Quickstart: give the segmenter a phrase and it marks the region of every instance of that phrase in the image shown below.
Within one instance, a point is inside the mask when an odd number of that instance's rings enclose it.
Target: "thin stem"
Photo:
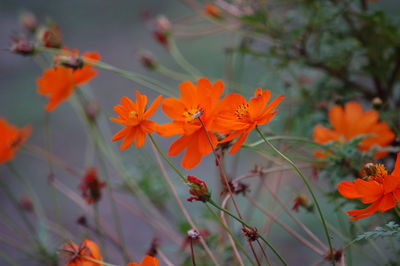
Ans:
[[[170,53],[175,60],[181,67],[183,69],[192,75],[196,78],[204,76],[197,69],[186,60],[179,50],[173,38],[169,38],[169,49]]]
[[[246,257],[253,266],[255,265],[254,261],[252,260],[250,256],[244,248],[239,241],[234,235],[229,228],[225,223],[223,218],[218,216],[209,205],[209,203],[205,202],[205,204],[210,213],[214,216],[218,223],[222,224],[221,225],[224,229],[229,235],[230,237],[239,248],[245,255]],[[240,265],[244,265],[244,264],[240,255],[235,252],[236,257],[237,257],[240,264]],[[235,251],[235,247],[233,247],[234,249]]]
[[[318,201],[312,189],[310,184],[306,178],[295,164],[295,163],[283,154],[268,140],[265,137],[258,127],[256,127],[256,130],[262,138],[267,145],[274,150],[277,154],[291,165],[295,171],[301,178],[309,191],[317,208],[323,227],[326,237],[328,241],[330,253],[332,261],[332,264],[335,265],[333,248],[330,237],[328,229],[326,223],[326,221],[322,212]]]
[[[177,192],[163,164],[159,155],[161,155],[167,162],[175,171],[181,178],[184,178],[182,174],[169,160],[161,150],[155,141],[153,137],[149,134],[150,139],[152,143],[153,152],[160,167],[161,172],[171,191],[174,197],[178,204],[178,205],[186,219],[192,228],[198,231],[197,227],[190,216],[182,201],[179,197]],[[202,236],[200,236],[200,241],[205,251],[215,265],[219,265],[219,264],[213,254],[204,240]],[[185,184],[187,184],[186,178],[184,180]]]
[[[221,161],[214,148],[212,141],[205,125],[200,116],[197,118],[200,122],[203,130],[211,147],[214,156],[217,162],[217,164],[223,179],[225,183],[225,185],[228,190],[230,195],[236,211],[240,219],[244,219],[243,218],[240,211],[230,184],[227,177],[223,166]],[[256,253],[254,252],[254,248],[251,241],[247,241],[255,257],[258,264],[259,264],[259,260]]]
[[[106,189],[109,196],[112,212],[118,237],[121,243],[122,251],[123,256],[126,264],[130,261],[130,257],[127,251],[124,234],[122,230],[122,226],[121,224],[120,217],[115,201],[113,193],[111,186],[111,180],[109,176],[107,168],[101,152],[99,152],[99,163],[106,180],[107,184]]]
[[[279,198],[276,194],[276,193],[272,191],[270,187],[266,184],[265,184],[264,180],[261,181],[267,189],[269,193],[270,193],[272,197],[282,208],[293,220],[293,221],[301,227],[306,233],[324,249],[327,249],[326,245],[322,243],[320,239],[309,230],[297,217],[292,214],[292,213]]]
[[[192,262],[193,266],[196,266],[195,257],[193,245],[193,241],[190,237],[190,244],[191,254]]]
[[[187,180],[183,174],[181,172],[169,159],[162,151],[155,140],[151,134],[148,134],[149,137],[152,143],[157,151],[168,164],[178,175],[187,186],[189,184]]]
[[[249,225],[244,221],[233,214],[229,211],[221,207],[217,204],[211,199],[208,202],[215,207],[220,210],[224,212],[236,220],[244,226],[248,228],[253,228]],[[288,265],[287,263],[279,253],[273,247],[262,235],[258,234],[257,236],[269,247],[278,258],[281,262],[282,264],[287,266]]]
[[[198,119],[200,122],[202,126],[202,128],[205,133],[207,137],[207,139],[211,147],[213,153],[216,160],[222,176],[226,186],[230,195],[232,195],[232,201],[234,205],[236,211],[240,219],[242,219],[242,216],[239,209],[238,205],[236,201],[232,190],[224,170],[222,166],[221,161],[215,150],[210,137],[204,123],[200,117],[198,117]]]
[[[248,196],[247,197],[252,204],[263,213],[267,216],[274,221],[286,231],[301,242],[311,249],[319,255],[324,257],[324,252],[322,251],[307,240],[292,229],[281,221],[274,215],[267,210],[261,207],[261,205],[255,200],[252,197]]]
[[[99,203],[95,202],[93,204],[93,210],[95,225],[95,231],[98,236],[100,240],[101,245],[101,249],[103,250],[104,253],[106,251],[106,247],[103,232],[102,234],[102,230],[99,218],[100,217],[99,212],[98,204]]]

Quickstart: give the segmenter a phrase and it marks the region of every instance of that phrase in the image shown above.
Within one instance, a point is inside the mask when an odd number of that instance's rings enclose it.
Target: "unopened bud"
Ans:
[[[38,33],[38,39],[42,44],[44,47],[51,48],[61,48],[62,44],[62,37],[60,29],[58,25],[51,24],[53,25],[50,25],[46,28],[40,29]]]
[[[153,70],[157,67],[156,61],[155,60],[153,54],[149,53],[151,52],[143,51],[145,52],[141,52],[138,54],[140,61],[144,67],[148,69]]]
[[[14,37],[13,40],[12,44],[10,48],[10,51],[24,56],[28,56],[32,55],[36,52],[34,47],[32,43],[24,37]]]
[[[20,16],[19,18],[21,26],[26,30],[29,32],[33,33],[37,30],[38,24],[37,18],[36,17],[33,13],[28,11],[24,11]]]
[[[194,196],[187,199],[188,201],[192,202],[193,200],[205,202],[209,200],[210,196],[207,186],[205,182],[193,176],[188,176],[187,179],[190,184],[189,185],[189,193]]]

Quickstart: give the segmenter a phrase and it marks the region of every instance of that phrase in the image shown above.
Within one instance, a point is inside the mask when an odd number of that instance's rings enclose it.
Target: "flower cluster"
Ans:
[[[362,135],[367,135],[359,144],[358,147],[360,151],[365,152],[369,151],[373,146],[384,147],[388,146],[393,141],[395,137],[394,133],[385,122],[378,122],[379,118],[379,114],[374,110],[363,111],[361,105],[357,102],[352,101],[345,104],[344,108],[339,105],[333,106],[329,111],[329,120],[332,126],[332,130],[318,124],[314,129],[313,134],[314,141],[318,143],[323,144],[333,141],[343,143]],[[387,152],[377,152],[373,155],[377,158],[381,158],[387,155]],[[327,152],[318,151],[315,156],[322,158],[326,156]]]
[[[136,137],[136,148],[144,144],[145,135],[156,131],[160,136],[168,137],[176,135],[180,136],[169,148],[168,155],[173,156],[185,151],[181,165],[188,170],[199,164],[202,157],[208,155],[220,143],[229,142],[238,138],[230,153],[235,153],[242,145],[251,131],[257,126],[268,123],[276,114],[275,110],[284,96],[279,96],[270,103],[271,94],[269,90],[257,89],[252,98],[248,101],[242,96],[236,93],[230,94],[221,99],[224,86],[223,81],[218,81],[213,84],[206,78],[200,78],[196,84],[186,81],[180,84],[180,98],[167,98],[162,101],[162,110],[173,122],[158,126],[155,122],[147,120],[155,111],[161,100],[160,95],[146,111],[147,97],[137,92],[137,103],[132,102],[128,97],[121,98],[121,105],[116,106],[114,110],[120,117],[110,119],[116,122],[127,126],[114,136],[113,140],[125,139],[120,148],[125,149],[131,145]],[[219,136],[226,136],[222,139],[218,139]]]

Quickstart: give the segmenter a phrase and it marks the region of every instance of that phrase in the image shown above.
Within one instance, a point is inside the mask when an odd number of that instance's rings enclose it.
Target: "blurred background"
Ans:
[[[100,53],[103,61],[120,68],[145,74],[158,80],[175,93],[180,81],[165,77],[144,67],[136,55],[144,50],[151,51],[155,59],[171,70],[182,72],[165,48],[153,38],[154,20],[160,13],[175,22],[195,20],[195,12],[181,1],[162,1],[154,0],[130,1],[78,0],[60,1],[22,1],[0,0],[0,43],[3,48],[10,47],[11,37],[21,32],[18,17],[24,11],[31,11],[41,21],[52,20],[60,27],[64,44],[70,48],[78,48],[80,52],[95,51]],[[73,110],[68,102],[63,102],[50,116],[44,112],[45,99],[36,93],[36,79],[42,74],[42,70],[32,58],[19,56],[3,50],[0,54],[0,117],[5,117],[10,123],[20,126],[31,124],[34,132],[27,143],[46,149],[50,148],[53,154],[83,172],[92,165],[98,166],[98,160],[94,159],[96,151],[91,148],[90,136],[85,128],[84,123]],[[239,32],[223,31],[202,36],[191,35],[188,29],[176,38],[177,44],[185,58],[211,80],[224,79],[228,91],[242,91],[247,98],[257,88],[271,89],[273,97],[285,93],[296,94],[294,86],[288,93],[287,75],[274,65],[273,61],[256,60],[252,57],[232,55],[231,50],[238,47],[243,40]],[[84,234],[94,235],[77,224],[78,217],[87,216],[86,210],[66,196],[53,190],[49,181],[53,175],[66,186],[80,193],[77,188],[81,181],[61,168],[50,169],[47,161],[32,155],[31,151],[23,149],[12,163],[34,188],[47,214],[46,218],[53,223],[58,223],[69,232],[77,243]],[[188,226],[182,222],[180,213],[159,175],[149,144],[139,150],[118,151],[119,143],[112,143],[126,168],[149,193],[153,193],[152,199],[173,223],[173,231],[179,232],[183,243],[184,233]],[[120,127],[108,121],[107,117],[114,116],[112,109],[124,95],[134,99],[134,91],[139,90],[153,100],[158,94],[141,85],[104,70],[98,70],[98,76],[87,86],[99,106],[103,116],[99,122],[108,141]],[[136,215],[119,206],[119,212],[126,244],[132,257],[138,261],[149,248],[153,237],[160,237],[160,244],[175,264],[180,262],[173,257],[179,254],[179,247],[163,234],[155,231],[140,214]],[[22,265],[36,265],[30,256],[21,253],[19,249],[29,250],[33,247],[25,239],[32,240],[32,236],[14,235],[9,230],[11,226],[24,227],[13,206],[2,191],[0,195],[0,241],[0,249]],[[319,258],[279,228],[272,226],[271,238],[278,250],[283,251],[290,265],[310,265]],[[244,150],[240,155],[240,160],[234,158],[228,159],[228,168],[237,175],[245,174],[256,164],[265,165],[265,157]],[[290,206],[294,195],[304,188],[294,176],[281,175],[279,180],[271,178],[269,185],[274,188],[280,182],[282,199]],[[212,156],[207,156],[197,168],[184,172],[203,177],[217,188],[216,173]],[[0,178],[8,184],[16,199],[27,197],[27,191],[5,165],[0,167]],[[109,170],[110,184],[123,201],[136,208],[141,208],[139,203],[129,196],[114,170]],[[283,132],[286,125],[282,122],[294,112],[290,104],[283,104],[280,110],[285,110],[284,114],[279,114],[269,126],[269,130]],[[106,196],[99,204],[100,217],[114,229],[113,214]],[[298,215],[315,233],[323,238],[323,233],[317,217],[303,212]],[[389,14],[399,15],[400,5],[395,1],[382,0],[372,8],[381,9]],[[63,243],[61,238],[38,233],[46,248],[58,249]],[[121,266],[123,259],[112,244],[108,244],[106,255],[108,261]],[[185,203],[194,217],[201,217],[205,211],[196,203]],[[181,199],[188,197],[187,191],[171,173]],[[263,224],[265,217],[258,213],[251,215],[253,224]],[[309,137],[312,128],[305,126],[298,130],[299,135]],[[197,223],[213,231],[214,224],[200,218]],[[173,139],[159,139],[165,152]],[[307,120],[310,125],[319,119],[322,113],[316,113]],[[153,119],[160,122],[167,121],[165,116],[159,111]],[[375,265],[367,259],[359,257],[359,265]],[[305,72],[312,82],[318,74]],[[326,204],[328,218],[335,215]],[[0,265],[7,265],[6,261],[0,257]],[[283,214],[282,219],[290,225],[290,221]],[[181,155],[172,160],[179,164]],[[273,202],[265,201],[268,206],[274,206]],[[298,73],[303,73],[301,68],[297,68]],[[4,241],[12,244],[7,246]]]

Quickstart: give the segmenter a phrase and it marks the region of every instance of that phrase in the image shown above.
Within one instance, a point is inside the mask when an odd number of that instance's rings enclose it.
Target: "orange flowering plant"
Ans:
[[[48,113],[52,111],[63,101],[69,98],[69,97],[77,86],[85,84],[97,75],[97,73],[90,64],[85,63],[87,60],[94,62],[100,60],[100,54],[93,52],[88,52],[79,57],[77,49],[70,51],[67,49],[63,49],[60,53],[55,55],[56,66],[45,70],[42,76],[37,79],[38,88],[37,90],[40,95],[48,96],[49,101],[45,109]]]
[[[42,70],[36,80],[38,96],[29,85],[17,89],[21,81],[35,83],[26,72],[10,69],[9,59],[0,61],[11,74],[1,75],[5,81],[0,99],[0,115],[21,124],[33,124],[36,132],[24,146],[31,133],[30,126],[19,128],[0,118],[0,185],[1,197],[0,264],[23,265],[111,266],[206,265],[368,265],[376,251],[388,258],[378,264],[392,264],[400,260],[398,243],[384,239],[375,246],[357,240],[382,236],[393,237],[400,235],[400,125],[399,120],[400,26],[389,19],[381,7],[370,8],[372,1],[293,1],[277,5],[274,1],[182,1],[191,8],[172,13],[192,12],[183,17],[170,19],[147,10],[129,28],[135,36],[147,35],[154,38],[135,38],[135,46],[153,47],[153,41],[166,56],[155,56],[149,51],[127,51],[124,20],[120,20],[117,27],[102,15],[103,9],[117,18],[125,1],[96,10],[98,19],[89,24],[90,12],[76,12],[74,19],[86,32],[68,36],[68,26],[51,21],[43,22],[27,10],[20,15],[21,33],[12,37],[9,51],[32,59]],[[65,47],[67,40],[75,47],[91,43],[88,47],[103,52],[83,52]],[[92,10],[88,3],[72,0],[67,3],[76,10]],[[137,65],[121,68],[118,57],[131,64],[136,53],[143,68]],[[52,112],[62,104],[70,104],[72,111]],[[43,97],[48,101],[44,111],[36,101]],[[373,224],[382,225],[378,231],[368,232]],[[162,7],[173,7],[173,1],[165,1]],[[92,40],[99,32],[108,38]],[[17,152],[25,155],[14,162]],[[394,247],[380,251],[382,245]],[[346,212],[350,219],[341,219]],[[15,76],[19,78],[14,82],[8,82]]]
[[[31,126],[26,126],[20,129],[8,123],[5,119],[0,117],[0,164],[10,161],[14,158],[16,152],[19,148],[27,139],[31,133]]]
[[[358,178],[352,182],[348,181],[345,181],[338,184],[338,191],[343,197],[351,199],[356,198],[360,198],[363,204],[372,204],[363,209],[353,210],[347,212],[351,220],[358,220],[372,215],[378,211],[383,212],[393,209],[400,200],[400,153],[398,153],[394,169],[389,175],[383,164],[367,163],[364,168],[364,179]]]

